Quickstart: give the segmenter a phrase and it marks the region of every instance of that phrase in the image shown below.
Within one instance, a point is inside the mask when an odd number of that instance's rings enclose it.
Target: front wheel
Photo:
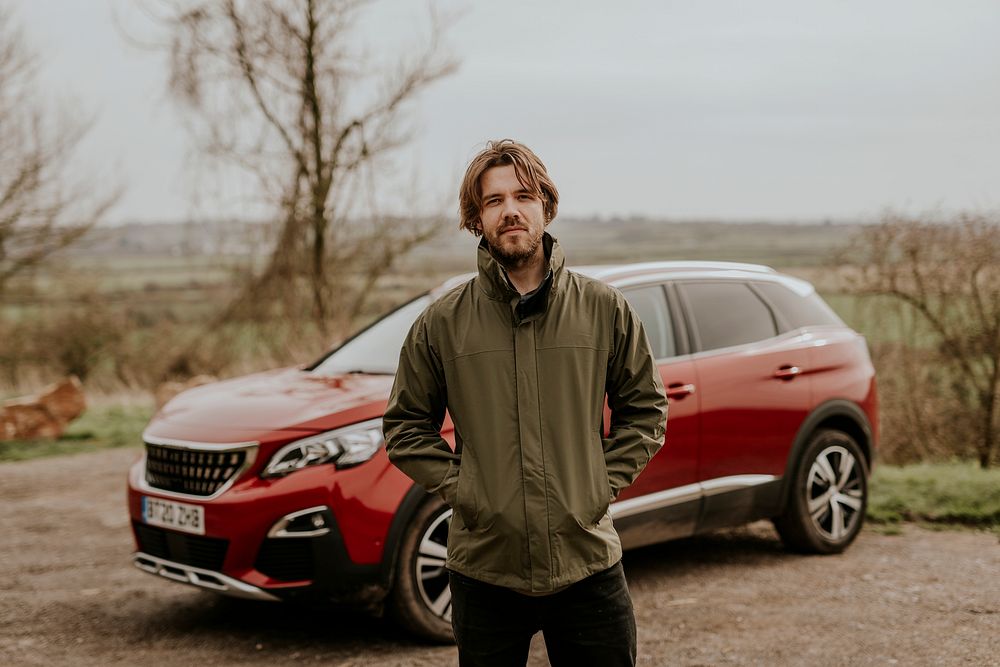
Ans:
[[[406,630],[417,636],[434,642],[453,643],[454,637],[451,622],[451,595],[447,571],[445,565],[447,554],[447,537],[453,511],[440,499],[433,497],[423,504],[414,515],[402,540],[392,590],[388,602],[388,612],[393,619]]]
[[[795,468],[784,513],[772,520],[782,540],[789,549],[807,553],[839,553],[853,542],[861,528],[867,506],[868,486],[868,471],[865,457],[859,446],[851,436],[839,430],[825,429],[816,432],[811,438]]]

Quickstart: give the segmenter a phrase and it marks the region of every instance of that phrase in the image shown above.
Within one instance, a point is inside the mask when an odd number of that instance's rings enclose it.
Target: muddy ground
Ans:
[[[625,566],[636,609],[640,665],[674,665],[1000,665],[1000,544],[995,534],[964,531],[933,532],[913,526],[894,536],[865,530],[847,554],[830,557],[802,557],[785,553],[768,523],[626,553]],[[416,644],[381,621],[357,615],[227,599],[150,576],[130,566],[132,543],[125,508],[125,471],[139,450],[108,450],[103,452],[0,465],[0,665],[287,665],[457,665],[455,648]],[[547,665],[543,643],[536,636],[529,665]]]

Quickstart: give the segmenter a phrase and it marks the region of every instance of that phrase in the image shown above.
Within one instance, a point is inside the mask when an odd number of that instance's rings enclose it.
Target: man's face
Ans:
[[[480,178],[482,198],[481,218],[482,232],[498,260],[507,267],[521,266],[539,253],[543,253],[541,243],[546,223],[543,200],[527,189],[518,181],[513,164],[489,168]]]

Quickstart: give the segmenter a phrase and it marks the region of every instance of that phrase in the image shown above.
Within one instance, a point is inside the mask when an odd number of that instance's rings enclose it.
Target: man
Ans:
[[[462,665],[525,665],[531,636],[541,630],[553,665],[634,665],[636,625],[620,562],[621,544],[608,512],[610,502],[633,481],[662,444],[667,406],[662,384],[640,321],[618,290],[565,269],[563,251],[545,229],[557,213],[558,193],[542,162],[525,146],[509,139],[491,143],[470,162],[460,192],[461,226],[481,238],[478,251],[478,276],[440,297],[416,320],[405,341],[384,422],[388,456],[402,471],[452,507],[447,559],[452,595],[452,620]],[[447,410],[456,428],[454,452],[439,434]],[[611,410],[610,433],[603,438],[603,408],[605,393]]]

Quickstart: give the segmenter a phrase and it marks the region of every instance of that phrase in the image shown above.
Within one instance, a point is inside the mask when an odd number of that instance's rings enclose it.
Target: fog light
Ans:
[[[283,517],[272,526],[267,535],[270,538],[314,537],[324,535],[330,532],[327,521],[323,513],[330,510],[325,506],[319,506],[291,513]]]

